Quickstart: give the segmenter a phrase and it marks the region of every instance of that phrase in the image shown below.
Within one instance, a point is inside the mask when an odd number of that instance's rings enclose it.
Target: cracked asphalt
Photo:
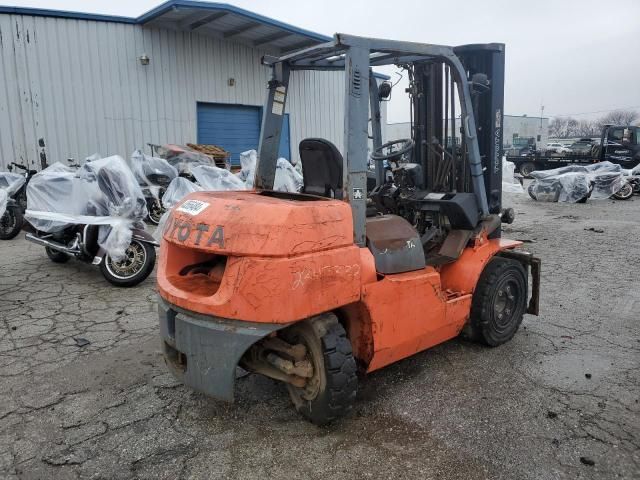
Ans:
[[[527,316],[512,342],[491,350],[458,338],[362,379],[354,413],[325,429],[309,425],[292,410],[284,386],[254,374],[238,379],[235,405],[220,404],[182,387],[166,372],[159,349],[153,277],[134,289],[116,289],[104,281],[97,268],[76,262],[60,265],[49,262],[43,249],[20,239],[0,243],[0,477],[6,479],[141,479],[284,478],[593,479],[640,479],[640,322],[640,196],[626,202],[601,201],[578,205],[536,203],[523,196],[512,200],[518,215],[514,224],[505,228],[505,236],[526,241],[525,247],[543,259],[540,317]]]

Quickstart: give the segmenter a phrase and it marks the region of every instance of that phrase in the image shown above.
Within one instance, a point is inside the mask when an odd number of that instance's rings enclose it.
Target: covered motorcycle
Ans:
[[[283,158],[277,158],[276,171],[274,186],[274,190],[289,192],[299,192],[303,185],[303,178],[300,172],[287,160]],[[238,175],[240,179],[244,181],[247,189],[253,189],[255,177],[255,168],[257,161],[257,152],[253,149],[240,154],[241,170]]]
[[[166,160],[170,165],[176,169],[179,176],[194,180],[192,173],[192,168],[199,165],[208,165],[215,166],[215,160],[211,157],[203,153],[193,150],[186,146],[168,144],[160,146],[154,146],[154,149],[161,158]]]
[[[213,165],[192,165],[191,172],[194,183],[187,178],[179,177],[173,180],[167,189],[162,200],[163,206],[167,211],[162,217],[154,235],[156,239],[160,240],[169,214],[168,210],[172,208],[190,193],[198,191],[220,191],[253,189],[257,153],[254,149],[240,154],[241,164],[241,171],[235,174]],[[302,176],[289,161],[281,157],[277,162],[274,190],[289,192],[298,192],[302,187]]]
[[[144,280],[151,272],[155,263],[155,241],[151,235],[144,231],[143,219],[147,216],[146,201],[132,172],[122,158],[114,156],[88,162],[78,169],[57,163],[34,176],[27,188],[28,208],[24,216],[32,228],[26,239],[44,246],[50,259],[58,263],[65,263],[72,256],[80,260],[100,266],[101,271],[108,281],[119,286],[133,286]]]
[[[8,240],[17,236],[22,226],[23,220],[22,209],[17,195],[23,188],[27,180],[24,175],[8,172],[0,172],[0,240]]]
[[[0,189],[0,218],[3,216],[6,211],[6,209],[8,201],[8,196],[6,191]]]
[[[573,165],[550,170],[535,171],[530,174],[533,179],[528,188],[528,192],[533,200],[555,202],[583,203],[590,199],[602,199],[611,197],[623,188],[625,184],[624,175],[620,166],[609,162],[600,162],[590,165]]]
[[[135,150],[131,156],[130,163],[131,169],[139,185],[146,200],[146,204],[148,212],[147,219],[152,223],[157,225],[164,211],[162,204],[162,196],[172,180],[178,177],[178,172],[176,168],[170,165],[168,161],[162,158],[146,155],[140,150]]]

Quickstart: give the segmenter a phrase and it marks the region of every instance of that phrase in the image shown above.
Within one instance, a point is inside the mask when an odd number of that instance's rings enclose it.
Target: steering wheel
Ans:
[[[411,139],[401,139],[388,142],[376,149],[371,153],[371,159],[377,161],[386,160],[403,155],[409,152],[413,149],[414,145],[414,141]],[[392,150],[391,146],[392,147],[396,145],[402,145],[399,150]],[[385,154],[384,152],[386,148],[389,151]]]

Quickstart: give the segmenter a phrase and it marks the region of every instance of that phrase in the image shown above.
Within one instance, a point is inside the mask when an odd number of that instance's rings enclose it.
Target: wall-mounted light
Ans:
[[[145,54],[144,54],[139,57],[138,58],[140,62],[140,64],[144,66],[149,65],[150,61],[150,57]]]
[[[235,86],[235,78],[228,78],[228,86],[232,87]]]

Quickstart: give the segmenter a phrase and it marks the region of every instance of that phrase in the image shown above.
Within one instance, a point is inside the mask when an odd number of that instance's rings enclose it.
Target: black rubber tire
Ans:
[[[532,199],[537,201],[537,198],[534,193],[534,189],[536,185],[536,182],[534,181],[531,183],[530,183],[527,189],[527,191],[529,195]]]
[[[634,194],[634,190],[632,185],[628,182],[626,182],[623,186],[618,192],[614,193],[611,197],[618,200],[627,200],[631,198]]]
[[[525,162],[519,165],[518,172],[526,178],[529,178],[531,172],[535,171],[535,164],[532,162]]]
[[[320,375],[320,384],[317,395],[311,399],[305,399],[300,396],[304,390],[291,385],[287,385],[291,399],[297,411],[311,422],[317,425],[325,425],[345,415],[351,410],[356,398],[357,386],[356,363],[352,353],[352,347],[344,329],[334,314],[328,313],[299,323],[292,326],[282,335],[290,341],[304,343],[311,355],[311,360],[314,365],[314,372],[317,367]]]
[[[162,216],[166,211],[160,204],[155,201],[147,202],[147,210],[148,212],[146,220],[153,225],[158,225]]]
[[[593,188],[593,184],[590,184],[589,189],[589,190],[586,196],[577,201],[576,203],[584,204],[587,203],[587,202],[591,195],[594,187]]]
[[[16,237],[21,231],[24,221],[23,215],[21,209],[15,206],[8,207],[0,220],[4,228],[0,228],[0,240],[10,240]],[[12,225],[12,227],[5,229],[3,225]]]
[[[101,272],[107,281],[116,286],[121,287],[131,287],[137,285],[146,279],[151,273],[155,265],[156,257],[155,247],[145,242],[133,240],[131,244],[136,243],[144,248],[145,254],[145,260],[141,269],[134,275],[128,278],[120,278],[116,276],[110,271],[108,262],[112,261],[107,253],[100,264],[100,268]]]
[[[515,334],[521,324],[526,308],[526,303],[528,291],[527,282],[527,274],[521,263],[514,260],[498,257],[493,257],[485,267],[476,286],[473,296],[468,332],[472,339],[489,346],[494,347],[509,341]],[[502,302],[504,302],[503,309],[499,309]],[[499,315],[496,310],[502,310]]]
[[[59,251],[54,250],[48,247],[45,247],[45,251],[50,260],[55,263],[67,263],[71,258],[71,256]]]

